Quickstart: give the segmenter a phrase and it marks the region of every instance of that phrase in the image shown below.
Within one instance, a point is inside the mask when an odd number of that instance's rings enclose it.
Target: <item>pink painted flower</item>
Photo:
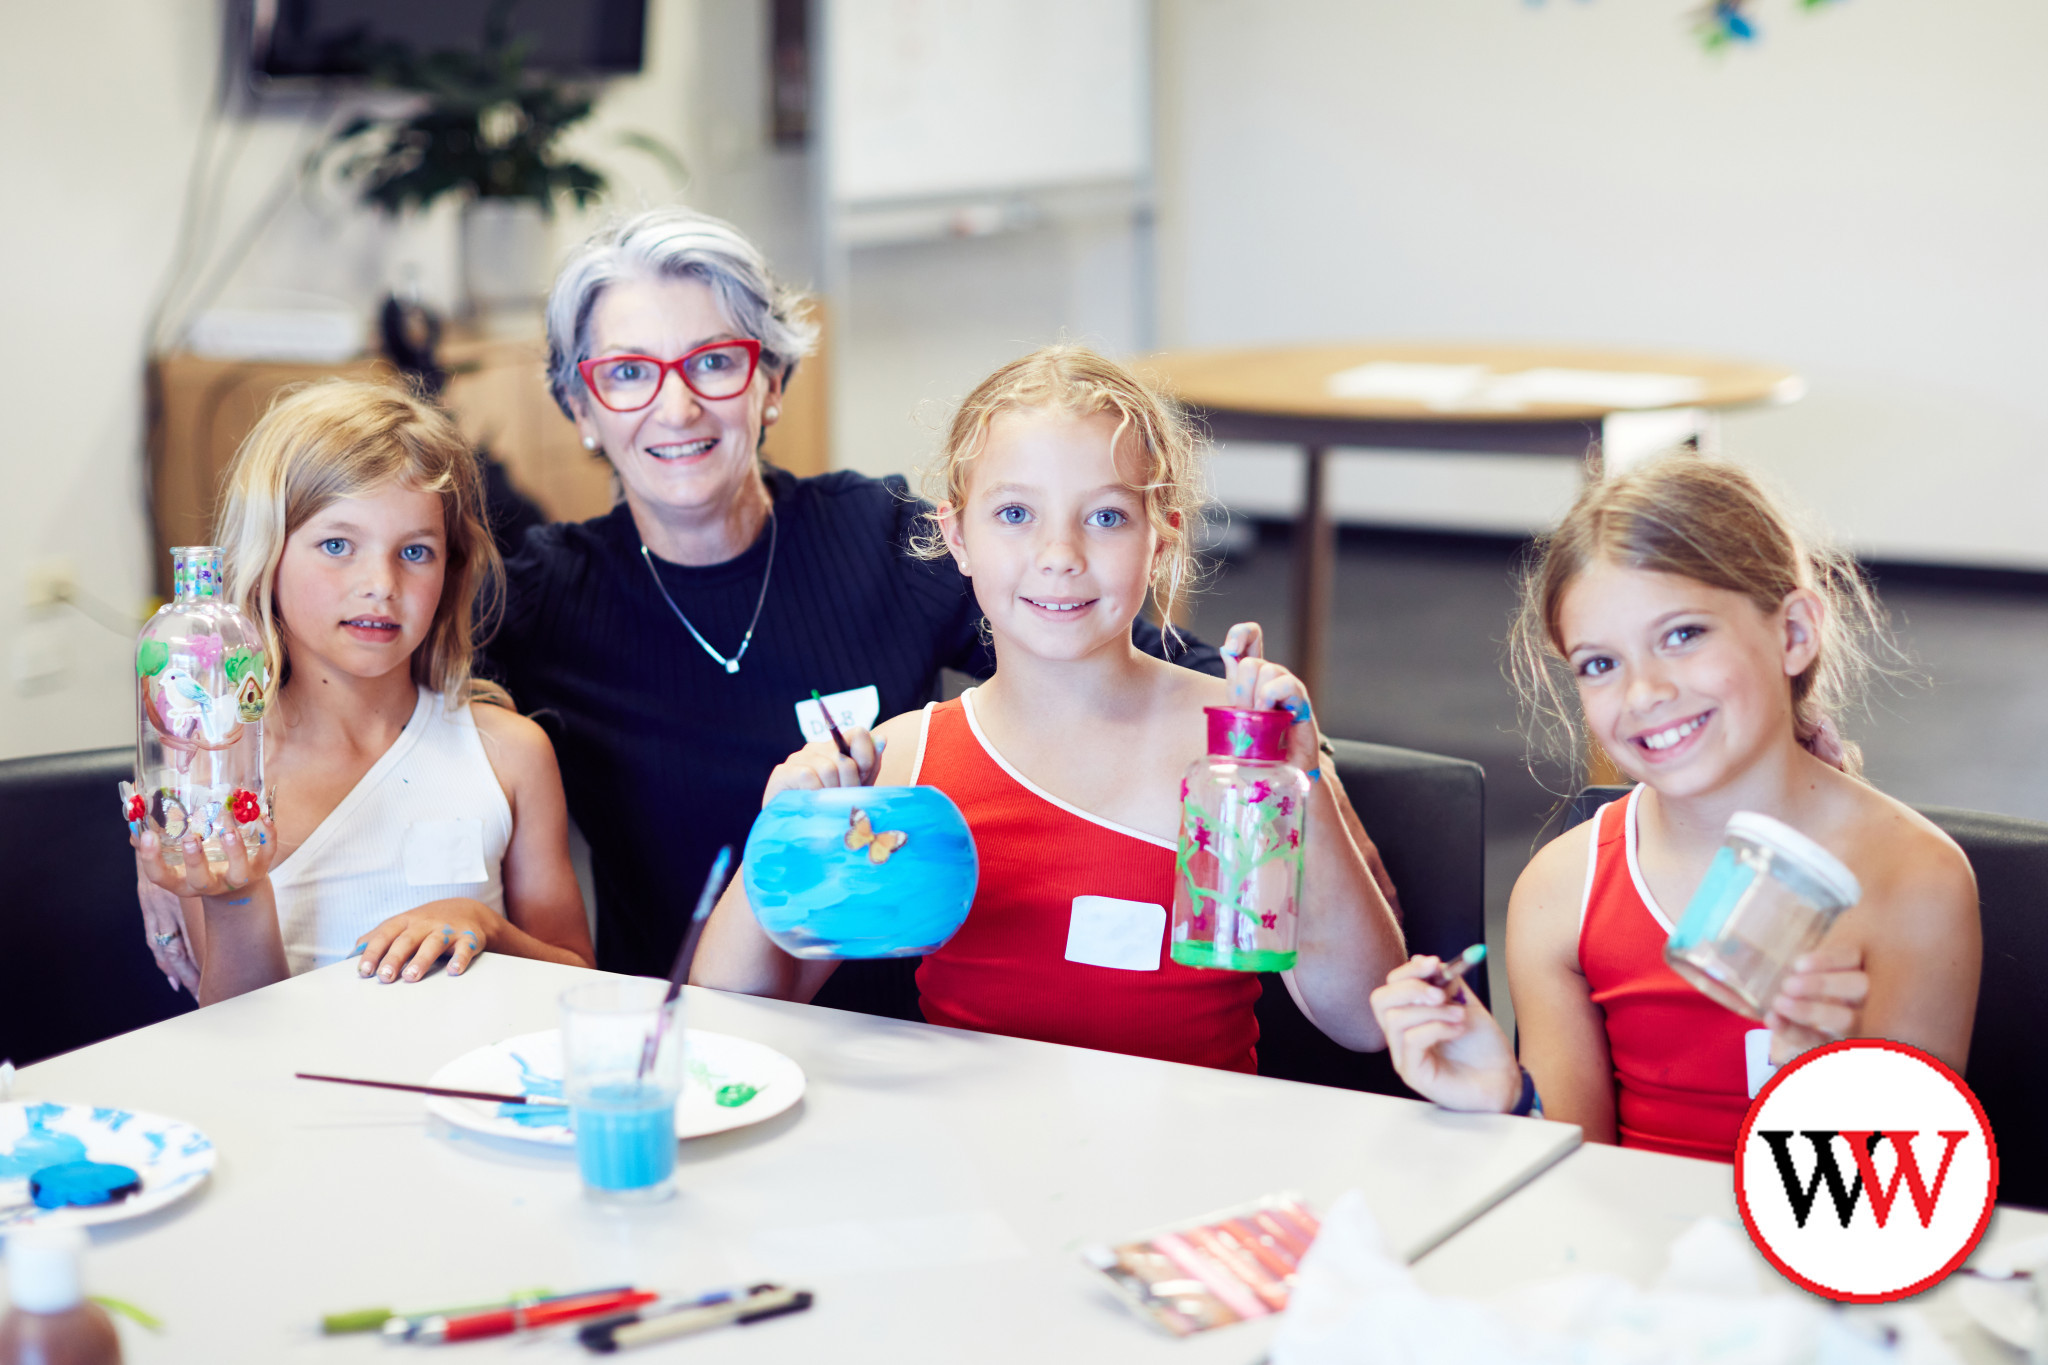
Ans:
[[[1286,816],[1291,814],[1294,804],[1294,799],[1290,796],[1282,796],[1279,805],[1279,809],[1282,816]]]
[[[188,638],[186,644],[191,654],[195,671],[207,669],[219,665],[222,661],[225,647],[221,635],[196,635]]]
[[[1272,787],[1269,782],[1262,780],[1253,784],[1252,794],[1248,799],[1248,803],[1255,804],[1262,802],[1272,794]]]
[[[1190,789],[1188,781],[1184,778],[1180,785],[1180,798],[1184,804],[1189,797]]]
[[[1298,848],[1300,843],[1300,834],[1299,830],[1290,830],[1288,834],[1288,846],[1291,848]]]
[[[1277,913],[1266,913],[1261,916],[1261,923],[1262,927],[1269,930],[1276,928],[1277,922]]]
[[[1194,841],[1197,848],[1203,851],[1210,851],[1212,832],[1204,825],[1197,823],[1194,833]]]

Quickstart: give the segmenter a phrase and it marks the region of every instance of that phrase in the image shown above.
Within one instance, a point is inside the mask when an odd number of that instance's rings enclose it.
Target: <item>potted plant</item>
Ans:
[[[549,269],[547,229],[557,198],[566,195],[581,209],[602,195],[608,183],[602,171],[560,153],[562,135],[592,113],[595,95],[527,66],[528,41],[512,35],[509,19],[516,0],[497,0],[487,11],[479,48],[419,53],[398,42],[363,43],[361,55],[375,85],[417,96],[402,114],[361,114],[340,127],[321,154],[337,158],[340,175],[358,184],[363,201],[393,216],[408,208],[424,210],[447,194],[464,196],[459,260],[467,307],[474,311],[535,304],[545,293]],[[683,164],[666,146],[645,134],[625,133],[621,141],[659,159],[681,181]]]

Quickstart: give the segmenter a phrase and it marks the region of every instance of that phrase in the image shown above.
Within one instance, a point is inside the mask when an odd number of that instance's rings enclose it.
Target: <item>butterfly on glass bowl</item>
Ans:
[[[908,833],[895,830],[875,831],[865,810],[856,807],[850,812],[848,829],[844,837],[844,846],[851,851],[866,850],[869,861],[876,865],[885,864],[893,853],[907,843]]]

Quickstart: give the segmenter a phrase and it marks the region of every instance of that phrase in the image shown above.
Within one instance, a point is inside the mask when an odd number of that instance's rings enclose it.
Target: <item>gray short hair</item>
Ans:
[[[775,280],[761,251],[730,223],[680,206],[651,209],[606,225],[575,250],[557,276],[546,307],[549,387],[565,414],[574,417],[571,401],[587,395],[577,364],[590,355],[589,321],[600,296],[609,285],[631,278],[697,278],[709,286],[728,324],[739,334],[761,342],[763,367],[786,380],[800,359],[814,349],[818,328],[804,313],[805,296]]]

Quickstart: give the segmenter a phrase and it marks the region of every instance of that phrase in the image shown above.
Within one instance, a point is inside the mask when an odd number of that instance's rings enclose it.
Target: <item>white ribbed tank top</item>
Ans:
[[[448,705],[442,695],[421,687],[415,710],[395,742],[302,844],[271,875],[289,970],[294,975],[346,958],[362,936],[391,916],[435,900],[457,897],[476,899],[501,916],[505,911],[500,867],[512,834],[512,812],[482,744],[468,704]]]

